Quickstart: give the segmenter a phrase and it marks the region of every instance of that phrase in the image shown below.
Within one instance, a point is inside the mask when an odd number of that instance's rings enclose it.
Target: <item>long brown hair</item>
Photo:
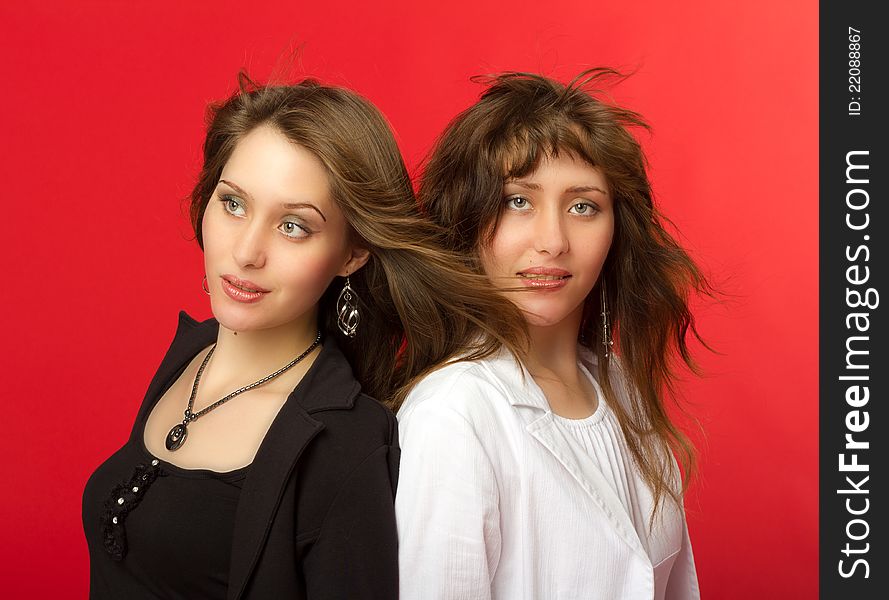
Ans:
[[[344,282],[336,278],[322,297],[319,307],[319,323],[327,335],[335,337],[366,392],[398,408],[412,383],[437,366],[457,358],[480,358],[497,350],[502,343],[514,349],[523,340],[524,328],[516,323],[516,309],[491,292],[486,279],[471,271],[462,255],[442,249],[443,231],[419,212],[411,182],[391,130],[381,113],[367,100],[352,91],[306,79],[292,85],[257,85],[241,72],[238,91],[222,103],[209,107],[208,128],[203,148],[204,163],[190,200],[190,217],[199,245],[203,246],[201,221],[224,167],[240,139],[259,126],[269,126],[318,157],[327,170],[332,197],[343,212],[359,245],[369,250],[371,256],[363,268],[349,277],[358,298],[361,322],[355,339],[346,338],[337,328],[334,304]]]
[[[601,170],[608,180],[615,207],[615,235],[597,284],[586,299],[578,341],[597,355],[602,388],[619,421],[630,450],[658,505],[666,495],[679,502],[695,467],[695,451],[688,437],[671,421],[665,409],[666,398],[677,399],[674,387],[678,368],[683,365],[697,372],[686,341],[690,333],[700,341],[688,303],[691,292],[711,294],[710,285],[687,253],[664,228],[665,219],[654,206],[643,150],[628,129],[649,127],[639,114],[602,100],[587,89],[619,74],[609,69],[591,69],[566,85],[536,74],[510,72],[484,79],[488,86],[478,102],[458,115],[444,130],[423,169],[418,198],[429,215],[448,232],[447,246],[470,257],[476,272],[481,272],[479,250],[493,237],[503,205],[502,192],[505,179],[520,178],[534,171],[542,158],[567,153]],[[603,283],[619,362],[607,360],[601,338],[600,295]],[[626,381],[629,408],[619,401],[610,374]],[[674,475],[669,451],[675,453],[687,478],[680,485]]]

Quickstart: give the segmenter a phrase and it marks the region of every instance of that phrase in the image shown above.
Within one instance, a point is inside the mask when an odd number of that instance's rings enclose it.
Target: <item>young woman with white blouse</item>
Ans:
[[[710,287],[688,255],[667,232],[654,205],[641,148],[627,129],[645,124],[637,114],[596,98],[584,89],[614,73],[595,69],[567,86],[537,75],[510,73],[494,78],[478,102],[462,113],[445,129],[425,168],[420,187],[420,204],[449,234],[449,248],[462,254],[509,301],[526,328],[527,338],[486,357],[447,363],[417,383],[398,410],[402,458],[396,512],[399,534],[400,590],[402,599],[680,599],[700,597],[682,501],[685,486],[674,454],[687,475],[694,467],[693,447],[665,412],[678,363],[693,368],[685,335],[697,335],[687,301],[690,292],[709,293]]]

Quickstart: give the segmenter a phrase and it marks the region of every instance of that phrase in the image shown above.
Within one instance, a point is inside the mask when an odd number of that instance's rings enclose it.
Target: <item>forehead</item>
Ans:
[[[309,150],[288,140],[284,135],[272,127],[261,126],[244,135],[237,143],[222,172],[221,179],[230,179],[246,190],[258,201],[283,202],[292,200],[309,201],[330,206],[332,202],[327,170],[319,158]]]
[[[571,152],[562,152],[556,155],[550,154],[544,155],[528,169],[524,169],[522,175],[511,175],[507,172],[504,178],[504,184],[515,184],[519,182],[536,186],[545,185],[553,185],[576,186],[580,185],[595,186],[607,192],[608,188],[607,178],[602,170]]]

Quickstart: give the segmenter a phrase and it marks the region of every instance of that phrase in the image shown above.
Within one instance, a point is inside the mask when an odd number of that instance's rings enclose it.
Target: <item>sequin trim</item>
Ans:
[[[102,518],[103,533],[102,537],[105,550],[110,554],[113,560],[122,560],[127,551],[127,544],[125,526],[126,517],[138,506],[147,490],[158,477],[168,475],[159,467],[159,461],[155,459],[148,464],[141,463],[136,466],[132,476],[128,482],[115,486],[105,502]]]

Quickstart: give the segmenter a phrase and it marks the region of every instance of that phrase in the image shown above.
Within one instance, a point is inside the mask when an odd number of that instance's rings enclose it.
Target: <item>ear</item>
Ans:
[[[353,245],[347,261],[343,266],[338,275],[342,277],[345,277],[354,273],[364,266],[370,258],[370,254],[369,250],[361,246]]]

